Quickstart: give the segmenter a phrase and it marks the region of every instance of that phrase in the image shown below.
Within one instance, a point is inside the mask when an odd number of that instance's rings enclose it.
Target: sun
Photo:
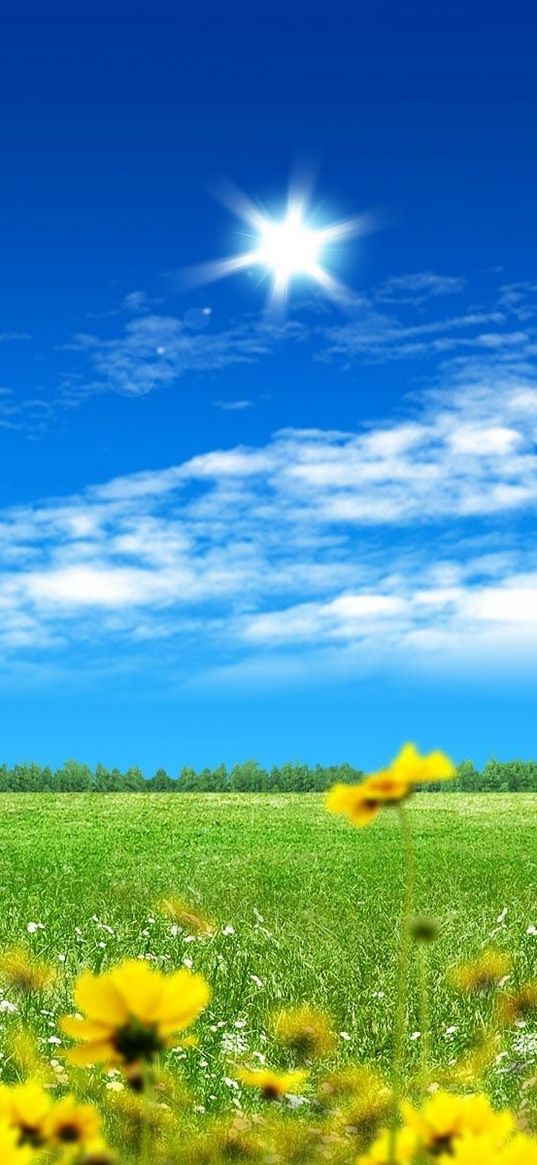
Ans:
[[[369,234],[375,225],[372,215],[365,215],[345,221],[318,225],[318,215],[309,210],[305,192],[290,191],[285,214],[280,218],[272,217],[229,183],[219,189],[220,200],[248,226],[248,245],[246,250],[222,260],[202,264],[190,269],[190,280],[197,283],[209,282],[245,270],[261,269],[262,278],[268,277],[272,280],[268,306],[280,306],[286,301],[292,282],[305,281],[315,284],[334,300],[344,302],[350,299],[351,293],[329,268],[330,248],[347,237]]]
[[[297,209],[291,209],[283,220],[267,220],[263,225],[257,249],[254,254],[255,261],[273,273],[275,282],[286,288],[292,276],[309,276],[315,279],[323,244],[321,233],[309,227],[303,222]]]

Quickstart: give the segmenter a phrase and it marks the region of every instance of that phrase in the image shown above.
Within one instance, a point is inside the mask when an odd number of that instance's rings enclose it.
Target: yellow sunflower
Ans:
[[[452,1154],[457,1140],[465,1135],[493,1137],[497,1143],[503,1142],[514,1130],[516,1124],[510,1111],[494,1111],[487,1096],[479,1093],[460,1096],[441,1090],[428,1098],[419,1110],[407,1102],[403,1102],[402,1111],[406,1124],[418,1137],[422,1148],[435,1157]]]
[[[0,1160],[3,1165],[30,1165],[30,1162],[34,1156],[32,1149],[27,1145],[21,1145],[18,1131],[2,1121],[0,1124]]]
[[[237,1079],[246,1086],[258,1089],[265,1100],[275,1100],[289,1094],[295,1095],[304,1084],[307,1078],[307,1072],[299,1070],[292,1071],[285,1073],[278,1073],[269,1069],[260,1068],[256,1069],[238,1068],[235,1073]]]
[[[471,994],[480,994],[495,989],[509,973],[511,969],[512,963],[510,956],[505,952],[492,948],[487,948],[473,961],[460,964],[452,968],[449,975],[452,985],[462,993]]]
[[[188,1027],[197,1017],[209,1001],[210,989],[204,977],[184,969],[165,975],[149,966],[145,961],[129,959],[99,976],[86,971],[78,978],[73,999],[85,1018],[64,1017],[61,1023],[62,1030],[82,1046],[70,1050],[67,1054],[72,1063],[83,1066],[104,1062],[128,1067],[141,1062],[150,1062],[164,1049],[174,1044],[174,1036]]]
[[[17,1130],[20,1144],[29,1145],[35,1148],[43,1146],[47,1141],[46,1126],[49,1114],[53,1103],[49,1092],[45,1091],[40,1082],[30,1081],[12,1086],[0,1085],[0,1122]]]
[[[95,1144],[99,1139],[102,1121],[100,1115],[92,1105],[79,1103],[73,1095],[67,1095],[57,1102],[50,1111],[44,1123],[44,1128],[46,1139],[50,1144],[63,1147]]]
[[[35,958],[23,947],[14,947],[0,953],[0,978],[9,986],[28,993],[43,991],[52,985],[56,977],[56,970],[44,962]]]
[[[383,806],[396,804],[406,799],[417,783],[448,779],[456,774],[452,763],[444,753],[437,751],[421,756],[413,744],[406,744],[392,763],[386,768],[372,774],[359,784],[338,783],[328,790],[325,803],[327,811],[345,816],[356,826],[365,826],[373,820]]]

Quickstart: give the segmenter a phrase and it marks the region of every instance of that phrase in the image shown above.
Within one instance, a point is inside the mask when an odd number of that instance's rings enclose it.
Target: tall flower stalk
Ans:
[[[414,850],[411,826],[405,805],[402,801],[398,806],[398,813],[403,843],[403,900],[400,927],[399,953],[394,1026],[392,1078],[392,1112],[390,1128],[389,1165],[395,1165],[397,1158],[397,1143],[399,1112],[403,1091],[407,1026],[407,1006],[409,979],[409,971],[415,878],[415,867]]]
[[[326,805],[328,811],[346,816],[351,823],[360,827],[368,825],[385,808],[391,806],[397,808],[403,845],[403,898],[400,931],[398,973],[395,1004],[392,1079],[392,1113],[389,1134],[389,1165],[396,1165],[399,1115],[404,1086],[406,1034],[406,1017],[408,993],[412,916],[415,878],[415,868],[412,832],[406,804],[415,787],[420,784],[449,779],[455,775],[455,768],[447,756],[438,750],[422,756],[412,744],[406,744],[388,767],[372,774],[358,785],[337,784],[328,791]]]

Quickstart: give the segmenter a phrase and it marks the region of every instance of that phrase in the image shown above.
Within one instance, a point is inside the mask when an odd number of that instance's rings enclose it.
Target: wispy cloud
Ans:
[[[360,668],[376,661],[439,660],[441,656],[463,658],[471,639],[474,659],[483,659],[501,645],[504,660],[525,655],[537,646],[537,584],[532,549],[521,533],[537,507],[537,382],[505,374],[501,367],[489,379],[454,380],[408,407],[403,417],[350,432],[284,429],[262,448],[240,447],[203,454],[165,470],[139,472],[89,489],[80,495],[1,513],[0,637],[5,658],[32,659],[44,647],[48,658],[69,658],[77,644],[76,660],[115,656],[114,642],[122,641],[122,665],[132,656],[151,661],[166,654],[175,673],[193,676],[218,664],[235,670],[265,663],[270,674],[279,663],[295,675],[288,658],[323,657],[323,677],[345,666]]]
[[[255,402],[249,399],[238,399],[236,400],[214,400],[213,405],[223,411],[243,411],[255,407]]]
[[[417,306],[424,303],[429,299],[463,292],[467,282],[464,277],[456,276],[440,275],[430,271],[405,274],[391,277],[378,286],[374,291],[374,298],[382,302],[391,303],[407,303]]]
[[[276,327],[261,321],[247,320],[219,331],[194,332],[180,319],[171,315],[147,314],[132,319],[118,337],[105,338],[89,333],[78,333],[66,347],[72,351],[84,354],[89,361],[91,375],[85,379],[78,374],[64,385],[64,393],[73,398],[83,398],[97,392],[114,391],[126,396],[140,396],[158,388],[168,387],[179,381],[187,372],[215,372],[236,364],[252,363],[271,354],[277,341],[283,338],[299,338],[305,331],[300,325],[291,323]]]

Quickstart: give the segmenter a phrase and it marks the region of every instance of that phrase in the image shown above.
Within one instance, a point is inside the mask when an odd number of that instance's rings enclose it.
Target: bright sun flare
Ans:
[[[322,246],[321,233],[307,227],[301,219],[297,211],[290,211],[286,218],[280,221],[267,221],[264,226],[256,253],[257,262],[273,271],[275,279],[287,283],[291,276],[300,274],[314,276]]]
[[[371,216],[363,216],[346,221],[319,226],[313,226],[312,216],[308,216],[305,195],[298,193],[290,194],[286,214],[280,219],[272,218],[234,187],[228,185],[220,194],[221,200],[250,228],[248,235],[251,244],[247,250],[223,260],[203,264],[191,270],[195,283],[208,282],[240,271],[259,267],[272,281],[270,301],[272,305],[281,305],[287,297],[291,281],[299,279],[307,279],[319,286],[333,299],[343,302],[349,298],[348,289],[325,266],[325,250],[347,237],[367,234],[374,226]]]

